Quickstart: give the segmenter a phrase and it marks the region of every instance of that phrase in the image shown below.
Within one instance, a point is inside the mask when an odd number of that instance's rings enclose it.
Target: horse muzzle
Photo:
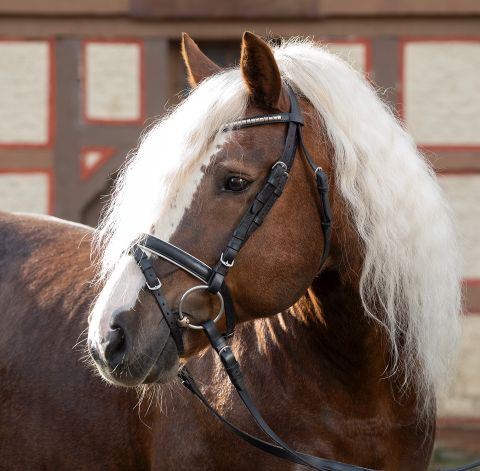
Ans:
[[[166,382],[174,378],[178,370],[179,361],[176,346],[162,317],[156,316],[153,324],[142,318],[133,310],[123,311],[114,314],[108,327],[97,333],[96,338],[89,338],[88,347],[90,354],[102,376],[111,383],[124,386],[136,386],[143,383]]]

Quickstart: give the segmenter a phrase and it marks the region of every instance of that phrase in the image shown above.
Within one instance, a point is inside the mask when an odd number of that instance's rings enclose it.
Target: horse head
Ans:
[[[153,166],[144,170],[149,174],[164,173],[157,183],[152,177],[136,182],[144,198],[135,197],[139,212],[143,211],[142,205],[147,204],[155,214],[145,232],[164,239],[211,266],[215,265],[238,224],[264,186],[271,170],[284,151],[289,123],[282,122],[241,128],[224,128],[233,121],[260,116],[267,117],[289,113],[292,105],[287,86],[282,77],[271,49],[263,40],[250,33],[244,33],[240,69],[223,71],[206,57],[189,37],[184,34],[182,51],[193,90],[190,96],[143,141],[138,155],[148,152],[156,154]],[[238,323],[275,314],[290,307],[304,294],[319,271],[324,247],[320,201],[314,174],[301,149],[297,148],[283,193],[239,252],[225,279]],[[110,381],[126,385],[169,380],[176,376],[180,356],[169,329],[149,291],[141,271],[131,254],[123,252],[112,269],[92,313],[89,338],[91,352],[103,376]],[[152,262],[168,304],[177,309],[184,293],[200,284],[196,278],[161,258],[153,258]],[[303,140],[313,153],[313,161],[328,175],[332,176],[327,141],[318,142],[321,125],[309,102],[300,98],[301,113],[304,118]],[[222,298],[197,288],[182,303],[182,310],[191,325],[200,325],[220,310]],[[182,329],[182,362],[207,345],[203,333],[192,329]],[[120,181],[125,194],[138,164],[133,160]],[[176,146],[166,141],[183,137],[187,142]],[[159,201],[157,185],[164,185],[158,210],[153,203]],[[169,153],[172,146],[184,151],[186,155]],[[155,138],[157,146],[150,141],[155,133],[162,133],[162,140]],[[178,125],[171,136],[161,131]],[[219,321],[219,328],[225,329],[225,317]]]
[[[352,334],[347,319],[335,333],[336,320],[348,297],[353,304],[368,337],[374,330],[380,334],[358,340],[364,345],[377,345],[370,357],[382,359],[374,375],[377,382],[386,370],[398,380],[399,395],[405,385],[415,386],[420,407],[431,412],[435,394],[445,383],[459,334],[460,273],[454,225],[435,176],[411,139],[367,80],[315,42],[292,40],[273,48],[250,32],[243,35],[240,67],[222,70],[203,54],[189,36],[184,36],[182,49],[192,90],[188,97],[145,135],[138,149],[118,178],[113,197],[98,231],[96,248],[100,258],[99,283],[102,287],[90,317],[89,350],[104,378],[121,385],[171,381],[181,364],[205,347],[207,338],[198,328],[217,318],[219,331],[232,331],[232,311],[238,324],[286,311],[308,325],[311,333],[333,342],[341,332]],[[330,206],[334,226],[330,234]],[[223,302],[227,316],[221,318]]]

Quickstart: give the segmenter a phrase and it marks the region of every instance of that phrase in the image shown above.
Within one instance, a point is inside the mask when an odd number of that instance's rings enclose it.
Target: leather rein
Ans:
[[[187,368],[183,366],[178,373],[183,385],[188,389],[204,404],[206,408],[228,428],[245,441],[263,451],[288,461],[322,471],[374,471],[370,469],[301,453],[294,450],[281,439],[269,426],[261,415],[246,388],[243,375],[240,366],[227,342],[234,335],[235,323],[235,315],[233,303],[225,278],[229,270],[234,264],[237,254],[254,231],[260,226],[275,202],[281,195],[288,180],[296,153],[299,146],[316,178],[316,184],[320,200],[321,222],[324,244],[320,267],[324,264],[330,249],[332,219],[328,195],[328,179],[323,169],[315,165],[312,158],[304,144],[301,131],[304,121],[295,93],[288,87],[291,109],[289,113],[278,113],[242,119],[228,124],[224,127],[223,131],[232,131],[256,126],[283,123],[288,124],[287,134],[282,155],[272,167],[263,188],[259,191],[250,207],[244,214],[217,263],[212,267],[174,245],[145,233],[140,241],[133,246],[132,253],[146,280],[146,285],[154,297],[160,310],[168,325],[180,357],[184,352],[182,333],[185,328],[199,329],[204,331],[222,363],[229,378],[242,401],[261,430],[270,438],[272,442],[264,441],[241,430],[221,416],[209,403],[195,382]],[[153,254],[177,266],[203,283],[190,289],[182,295],[177,311],[172,311],[162,292],[162,284],[155,271],[149,254]],[[192,324],[182,310],[183,301],[193,292],[201,289],[206,290],[210,293],[219,297],[221,304],[219,312],[215,318],[199,325]],[[221,334],[215,324],[224,312],[226,317],[226,332]]]

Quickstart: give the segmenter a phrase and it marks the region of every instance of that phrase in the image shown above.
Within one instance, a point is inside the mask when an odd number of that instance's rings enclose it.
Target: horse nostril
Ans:
[[[106,361],[112,366],[116,366],[122,362],[125,352],[126,348],[125,333],[123,329],[116,325],[113,329],[108,332],[103,343],[104,353]]]

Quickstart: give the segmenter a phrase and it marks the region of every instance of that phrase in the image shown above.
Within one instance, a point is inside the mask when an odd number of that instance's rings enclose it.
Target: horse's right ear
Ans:
[[[189,83],[192,87],[196,87],[200,81],[213,75],[221,71],[220,67],[212,61],[200,50],[198,46],[187,33],[183,32],[182,37],[181,51],[187,70]]]
[[[282,82],[280,73],[272,51],[268,44],[255,34],[247,31],[243,34],[240,65],[243,78],[246,84],[253,102],[258,105],[271,109],[278,109],[280,106],[280,101],[282,93]]]

